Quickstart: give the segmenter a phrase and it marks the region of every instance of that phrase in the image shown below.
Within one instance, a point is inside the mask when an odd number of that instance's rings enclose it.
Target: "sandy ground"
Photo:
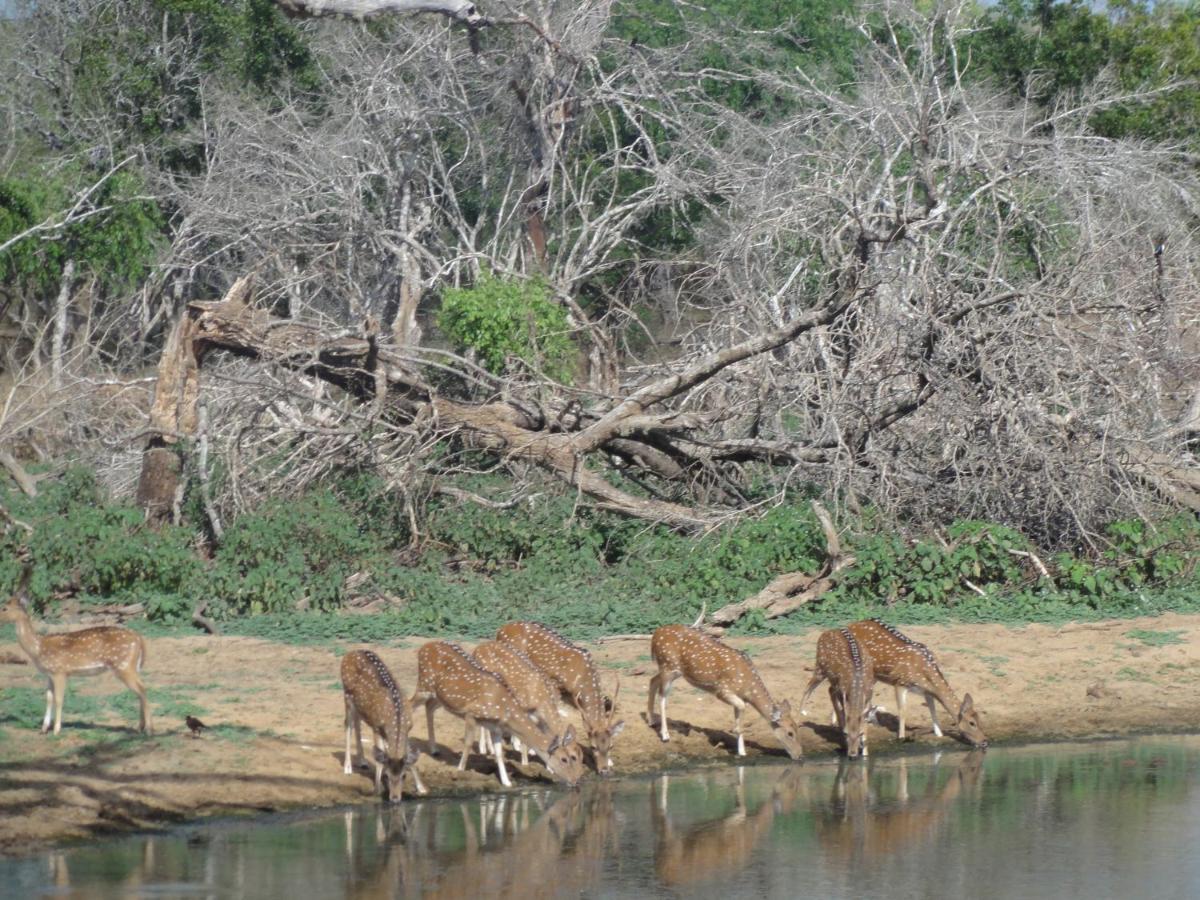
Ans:
[[[368,774],[342,775],[343,709],[338,675],[339,653],[353,647],[296,647],[250,638],[196,636],[150,640],[145,676],[156,708],[156,735],[145,739],[135,736],[136,714],[124,718],[108,711],[91,721],[74,712],[91,696],[117,694],[124,690],[110,675],[70,681],[61,736],[42,736],[35,721],[13,721],[12,714],[0,714],[0,853],[20,854],[60,842],[153,827],[202,816],[337,805],[371,800]],[[905,628],[907,634],[930,645],[957,691],[972,693],[992,743],[1200,729],[1200,616],[1169,616],[1058,626],[959,625]],[[614,638],[591,646],[607,685],[621,677],[620,711],[627,726],[615,744],[616,775],[718,763],[731,759],[730,708],[678,681],[668,708],[674,740],[663,745],[645,719],[646,686],[652,671],[647,637]],[[817,631],[799,637],[732,640],[750,653],[776,699],[790,698],[795,706],[810,676]],[[423,755],[418,768],[434,795],[501,790],[492,761],[475,755],[467,771]],[[808,754],[836,752],[827,694],[822,687],[811,704],[803,739]],[[12,688],[41,689],[42,682],[15,644],[0,646],[0,693]],[[414,685],[418,637],[375,648],[407,691]],[[782,755],[765,722],[748,712],[747,749],[750,755]],[[924,706],[909,699],[910,741],[956,746],[952,738],[934,738]],[[444,758],[456,762],[463,728],[442,710],[436,723]],[[895,718],[886,713],[869,735],[873,754],[898,749]],[[198,706],[212,730],[193,740],[182,721],[181,704]],[[513,765],[515,786],[544,776],[543,769]],[[894,712],[892,690],[878,685],[875,700]],[[423,746],[425,726],[422,712],[413,729]]]

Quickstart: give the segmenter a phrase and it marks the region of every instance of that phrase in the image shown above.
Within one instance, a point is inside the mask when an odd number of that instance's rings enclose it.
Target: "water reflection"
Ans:
[[[909,774],[914,762],[902,757],[895,765],[873,773],[859,762],[842,760],[833,783],[829,805],[816,816],[817,836],[826,856],[844,866],[859,866],[866,862],[903,853],[917,845],[928,845],[951,817],[970,816],[969,805],[978,805],[985,751],[973,750],[965,754],[953,754],[958,765],[949,778],[939,784],[939,759],[931,767],[925,762],[920,763],[923,786],[915,796],[909,789]],[[890,792],[883,796],[881,788]]]
[[[655,872],[660,884],[667,887],[677,887],[729,878],[741,872],[750,862],[755,850],[764,837],[770,833],[776,817],[791,812],[797,800],[806,796],[811,775],[798,767],[790,766],[776,780],[769,796],[761,801],[753,812],[748,811],[745,793],[746,769],[739,766],[733,779],[733,809],[714,818],[694,823],[681,829],[673,825],[669,799],[670,776],[662,776],[651,789],[651,809],[656,837]]]
[[[0,862],[0,898],[181,896],[294,900],[298,897],[347,898],[472,897],[722,897],[750,892],[759,897],[842,896],[998,897],[1117,896],[1152,890],[1156,897],[1196,896],[1200,867],[1192,848],[1200,836],[1200,804],[1193,799],[1200,774],[1200,740],[1161,740],[1041,751],[975,751],[833,763],[717,769],[650,779],[587,781],[580,790],[542,789],[461,800],[411,800],[398,805],[374,804],[342,812],[219,823]]]

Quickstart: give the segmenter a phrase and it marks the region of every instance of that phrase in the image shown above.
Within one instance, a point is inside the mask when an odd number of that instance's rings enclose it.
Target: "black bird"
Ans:
[[[186,724],[193,738],[198,738],[202,730],[208,727],[199,719],[188,714],[185,718]]]

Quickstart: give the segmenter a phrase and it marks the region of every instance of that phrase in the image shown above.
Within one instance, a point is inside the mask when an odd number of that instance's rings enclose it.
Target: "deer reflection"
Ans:
[[[935,836],[960,798],[975,794],[982,780],[982,766],[985,754],[982,750],[974,750],[966,754],[957,769],[941,788],[937,786],[936,765],[918,797],[909,796],[908,761],[901,758],[894,770],[898,777],[895,801],[885,805],[878,804],[871,790],[870,776],[864,766],[842,764],[834,783],[830,807],[831,814],[817,821],[818,837],[830,857],[848,862],[851,867],[867,860],[894,855],[927,843]]]
[[[673,886],[704,882],[733,875],[747,866],[757,845],[770,832],[776,816],[789,813],[797,801],[805,796],[809,777],[802,769],[788,768],[774,784],[771,796],[750,813],[745,800],[744,769],[739,766],[734,787],[735,810],[721,818],[704,821],[679,831],[672,823],[668,803],[669,776],[663,776],[651,793],[651,810],[657,837],[655,864],[658,880],[662,885]]]
[[[361,856],[349,858],[355,886],[346,895],[356,898],[421,898],[504,897],[538,898],[577,895],[595,885],[602,870],[605,852],[613,836],[612,786],[599,783],[593,791],[521,796],[502,795],[455,807],[414,804],[406,827],[389,834],[386,852],[378,855],[368,871]],[[459,844],[458,849],[445,851],[446,843]]]

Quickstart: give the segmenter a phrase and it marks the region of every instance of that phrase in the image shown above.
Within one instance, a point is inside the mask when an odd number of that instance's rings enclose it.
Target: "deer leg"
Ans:
[[[907,694],[907,688],[900,685],[895,685],[895,693],[897,708],[897,713],[899,721],[898,738],[902,740],[905,739],[906,732],[905,713],[905,706]]]
[[[936,708],[936,703],[934,697],[926,692],[924,699],[929,709],[935,736],[942,737],[943,735],[938,722]]]
[[[48,678],[46,692],[46,708],[41,729],[42,733],[48,732],[51,726],[53,713],[54,701],[54,684],[53,679]]]
[[[832,708],[831,723],[837,725],[839,729],[844,731],[845,727],[844,713],[845,714],[843,699],[840,693],[832,683],[829,688],[829,694]]]
[[[499,779],[504,787],[511,787],[511,782],[508,776],[505,764],[501,740],[495,740],[494,743],[496,749],[495,756],[498,768]]]
[[[521,765],[526,767],[529,763],[529,749],[527,745],[514,735],[511,735],[511,741],[513,748],[521,753]]]
[[[429,792],[421,780],[418,772],[415,763],[410,763],[406,768],[412,775],[416,791],[423,796]]]
[[[673,683],[677,675],[673,672],[670,677],[664,677],[660,671],[659,699],[660,713],[660,736],[663,742],[667,742],[670,740],[668,727],[668,720],[666,710],[667,699]]]
[[[477,736],[478,751],[481,755],[493,752],[493,748],[491,744],[491,736],[486,728],[480,727]]]
[[[65,696],[65,689],[67,679],[65,673],[56,673],[52,678],[55,706],[55,715],[53,733],[57,736],[61,730],[62,709]]]
[[[147,694],[143,683],[135,668],[131,666],[126,669],[113,669],[119,680],[138,695],[140,702],[140,713],[139,730],[148,735],[153,734]]]
[[[344,765],[343,769],[345,776],[353,773],[351,759],[352,737],[356,732],[358,725],[357,716],[354,711],[352,702],[347,694],[345,698],[345,742]],[[357,755],[361,755],[361,738],[353,744]]]
[[[741,699],[735,696],[730,696],[727,701],[734,707],[734,730],[737,740],[737,755],[740,757],[746,755],[744,742],[744,738],[742,732],[742,715],[745,704]]]
[[[472,738],[476,732],[475,730],[478,726],[472,717],[468,716],[465,719],[464,745],[462,754],[457,767],[461,772],[465,770],[472,743]]]
[[[387,745],[382,735],[376,732],[373,757],[374,757],[375,771],[374,781],[376,793],[382,793],[383,789],[383,770],[384,768],[382,760],[387,751]]]
[[[661,670],[651,678],[648,688],[647,709],[647,719],[652,728],[654,726],[655,712],[655,704],[661,683]]]

